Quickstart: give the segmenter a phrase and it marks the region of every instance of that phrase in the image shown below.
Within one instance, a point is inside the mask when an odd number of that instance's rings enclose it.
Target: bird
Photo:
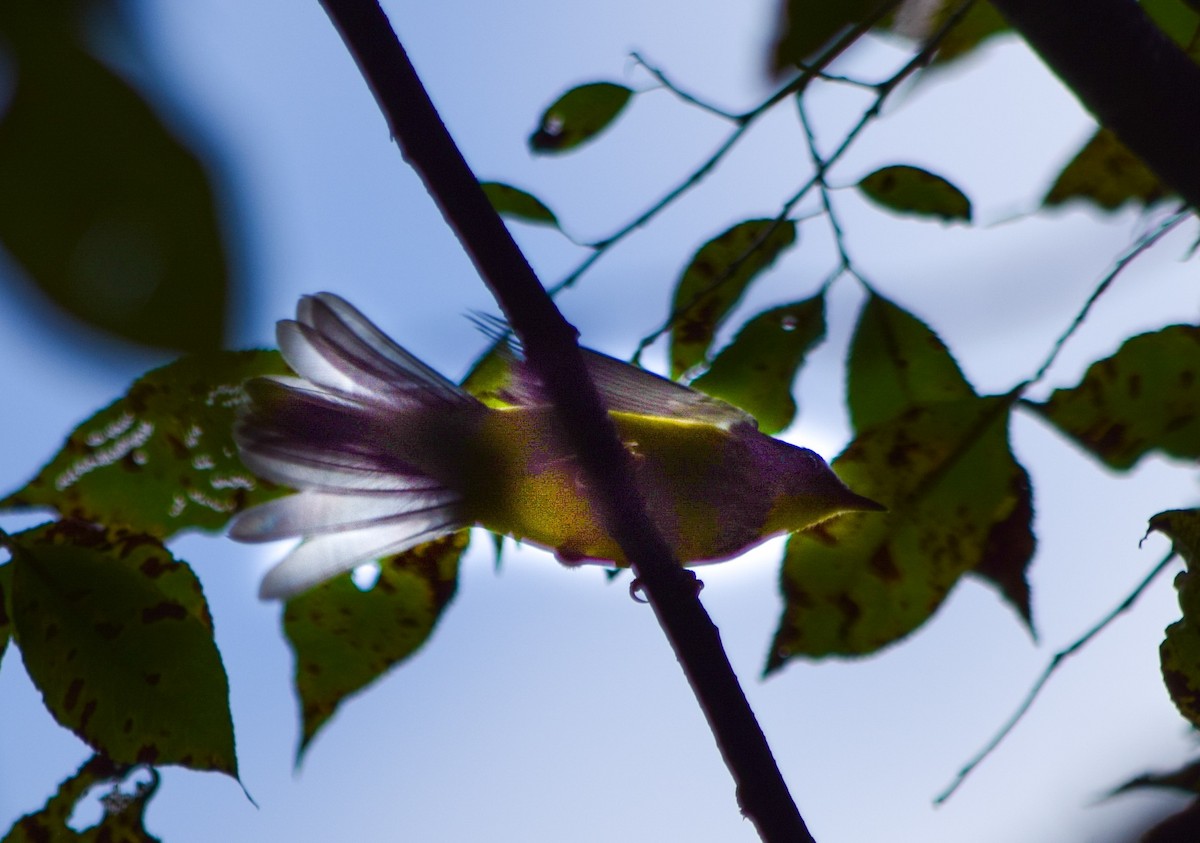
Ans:
[[[259,593],[263,599],[289,599],[341,573],[474,525],[552,551],[563,564],[629,565],[589,499],[587,481],[560,428],[555,411],[515,344],[501,341],[495,346],[511,372],[498,400],[486,403],[407,352],[342,297],[325,292],[300,298],[296,318],[278,321],[276,335],[283,358],[296,375],[254,378],[245,385],[248,399],[233,428],[240,459],[254,475],[297,491],[243,511],[232,520],[230,536],[246,543],[301,537],[302,541],[264,576]],[[652,520],[681,564],[691,566],[728,560],[774,536],[802,530],[846,511],[879,511],[885,507],[850,490],[816,452],[760,433],[752,416],[725,402],[607,355],[584,349],[585,365],[632,460],[634,479]]]

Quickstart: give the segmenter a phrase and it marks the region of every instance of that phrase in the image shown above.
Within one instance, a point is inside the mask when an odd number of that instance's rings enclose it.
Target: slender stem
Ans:
[[[1120,615],[1129,610],[1141,595],[1176,556],[1173,550],[1155,566],[1121,603],[1069,645],[1055,654],[1034,683],[1021,704],[993,737],[959,772],[951,784],[934,799],[935,804],[942,804],[962,785],[968,775],[992,753],[1021,720],[1031,707],[1044,686],[1064,661],[1081,649],[1115,620]]]
[[[649,518],[634,484],[627,455],[584,367],[572,327],[561,316],[487,200],[441,120],[377,0],[321,0],[358,64],[405,156],[422,179],[521,338],[528,364],[538,375],[559,416],[562,428],[586,476],[593,504],[634,569],[698,699],[737,785],[738,802],[766,841],[785,843],[812,841],[722,647],[718,631],[700,603],[694,576],[679,566]],[[637,770],[630,777],[648,792],[661,786],[638,780]]]

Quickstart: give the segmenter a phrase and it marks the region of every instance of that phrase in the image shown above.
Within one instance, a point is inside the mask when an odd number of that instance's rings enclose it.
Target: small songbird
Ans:
[[[346,301],[328,292],[301,298],[296,319],[279,321],[276,335],[284,358],[299,377],[262,377],[246,384],[251,401],[234,430],[243,463],[259,476],[300,491],[242,512],[231,526],[233,538],[253,543],[300,536],[305,540],[265,575],[262,598],[289,598],[343,571],[474,525],[552,550],[563,563],[628,564],[589,501],[586,482],[538,382],[513,348],[505,349],[512,375],[500,407],[488,406],[402,349]],[[584,351],[588,370],[632,459],[636,481],[652,519],[682,564],[691,565],[727,560],[773,536],[800,530],[842,512],[884,508],[847,488],[819,455],[760,433],[751,416],[723,402],[600,353]]]

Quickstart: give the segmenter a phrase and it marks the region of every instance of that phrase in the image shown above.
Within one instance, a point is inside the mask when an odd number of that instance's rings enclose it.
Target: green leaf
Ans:
[[[741,222],[704,244],[695,254],[676,285],[672,306],[674,321],[670,336],[671,376],[676,379],[703,361],[716,331],[754,279],[771,265],[780,254],[797,241],[796,224],[789,220],[756,219]]]
[[[790,537],[781,577],[785,607],[766,666],[769,673],[796,656],[862,655],[873,652],[912,632],[930,617],[956,582],[982,562],[994,532],[1022,504],[1016,488],[1024,475],[1011,453],[1006,429],[1012,399],[995,397],[949,401],[918,407],[860,434],[834,463],[835,471],[855,490],[890,507],[888,513],[849,513]]]
[[[1043,200],[1043,207],[1055,207],[1074,199],[1084,199],[1103,209],[1114,210],[1129,202],[1145,207],[1169,197],[1173,192],[1107,129],[1100,128],[1063,169]]]
[[[136,380],[124,397],[92,416],[72,432],[60,452],[23,488],[0,501],[0,507],[49,506],[68,516],[147,533],[164,538],[186,528],[220,530],[235,512],[285,493],[282,489],[259,480],[241,465],[231,436],[238,407],[247,400],[242,384],[249,377],[289,372],[278,352],[270,351],[215,352],[184,358],[147,374]]]
[[[1160,659],[1165,684],[1172,699],[1181,714],[1195,726],[1200,726],[1200,581],[1195,570],[1196,564],[1200,559],[1200,509],[1164,511],[1150,518],[1149,531],[1160,531],[1172,541],[1174,550],[1185,562],[1187,569],[1176,576],[1175,581],[1183,618],[1167,627],[1164,640],[1160,647]]]
[[[961,220],[970,222],[972,213],[970,202],[964,193],[946,179],[917,167],[906,165],[891,165],[877,170],[861,179],[857,186],[870,199],[884,207],[902,214],[937,217],[945,221]]]
[[[118,780],[127,772],[98,754],[85,762],[76,773],[61,782],[56,793],[49,798],[41,810],[24,816],[16,821],[0,843],[150,843],[160,843],[159,839],[149,834],[144,827],[145,810],[159,783],[158,774],[152,770],[150,782],[135,784],[131,794],[120,791]],[[68,824],[77,805],[94,786],[113,781],[113,790],[101,800],[106,810],[100,823],[81,832],[76,831]]]
[[[779,74],[797,66],[803,66],[819,56],[823,49],[846,30],[862,22],[872,14],[880,4],[879,0],[842,0],[836,3],[825,0],[782,0],[781,27],[775,36],[771,65],[772,72]]]
[[[1182,48],[1196,61],[1200,61],[1200,40],[1197,36],[1200,31],[1200,4],[1193,0],[1139,0],[1141,8],[1176,44]]]
[[[993,524],[984,546],[983,556],[970,573],[988,582],[996,588],[1007,603],[1016,611],[1031,633],[1036,637],[1032,616],[1031,593],[1028,581],[1028,569],[1036,548],[1036,538],[1032,529],[1033,513],[1032,489],[1027,472],[1018,464],[1010,477],[1011,489],[1015,503],[1009,515]]]
[[[0,566],[0,659],[1,661],[12,633],[11,602],[11,580],[12,566],[8,562]]]
[[[847,402],[854,430],[861,432],[919,406],[974,397],[975,393],[945,344],[924,322],[884,297],[872,293],[862,308],[850,348],[847,375]]]
[[[303,731],[297,757],[301,757],[318,730],[331,718],[343,700],[371,683],[393,666],[411,655],[425,643],[456,590],[459,563],[470,536],[465,530],[382,560],[378,582],[368,591],[359,590],[349,574],[341,575],[287,602],[284,614],[284,630],[296,657],[295,683],[302,710]]]
[[[557,218],[550,209],[532,194],[507,184],[496,182],[482,182],[481,186],[489,201],[499,215],[534,224],[544,224],[560,228]]]
[[[1046,403],[1029,402],[1029,406],[1113,469],[1128,470],[1146,453],[1156,450],[1174,457],[1192,460],[1200,457],[1200,328],[1189,325],[1175,325],[1128,339],[1114,355],[1091,365],[1078,386],[1055,390]]]
[[[27,671],[56,720],[117,764],[173,764],[237,775],[227,678],[213,638],[211,617],[198,580],[186,564],[177,560],[151,535],[111,532],[79,522],[63,520],[13,537],[12,607],[16,637]]]
[[[739,407],[754,416],[765,433],[774,434],[790,425],[798,409],[791,391],[793,382],[807,355],[825,337],[824,293],[812,298],[764,311],[746,323],[731,343],[719,353],[707,372],[689,384],[694,388]]]
[[[534,153],[565,152],[590,140],[610,125],[624,108],[634,92],[625,86],[604,81],[577,86],[567,91],[545,110],[539,121],[539,127],[529,138],[529,146]]]
[[[85,52],[78,40],[84,29],[64,5],[53,13],[37,0],[11,0],[0,15],[0,35],[16,70],[6,75],[16,83],[0,126],[0,243],[57,305],[92,325],[138,343],[190,351],[218,348],[223,339],[227,306],[228,268],[214,199],[203,164],[124,81]]]

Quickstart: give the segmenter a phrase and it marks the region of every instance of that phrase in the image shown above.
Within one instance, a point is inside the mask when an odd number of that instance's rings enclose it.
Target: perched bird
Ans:
[[[552,550],[563,563],[628,564],[588,501],[586,483],[537,381],[512,348],[505,351],[512,371],[502,407],[489,407],[403,350],[346,301],[328,292],[301,298],[296,320],[280,320],[276,333],[283,357],[299,377],[258,378],[246,385],[251,400],[234,431],[243,462],[257,475],[300,491],[242,512],[231,526],[232,537],[249,543],[303,536],[304,541],[267,573],[260,590],[262,598],[288,598],[364,562],[397,553],[474,524]],[[817,454],[762,434],[750,416],[727,404],[613,358],[585,351],[588,369],[633,460],[636,481],[653,520],[681,562],[690,565],[727,560],[773,536],[801,530],[841,512],[884,508],[847,488]]]

